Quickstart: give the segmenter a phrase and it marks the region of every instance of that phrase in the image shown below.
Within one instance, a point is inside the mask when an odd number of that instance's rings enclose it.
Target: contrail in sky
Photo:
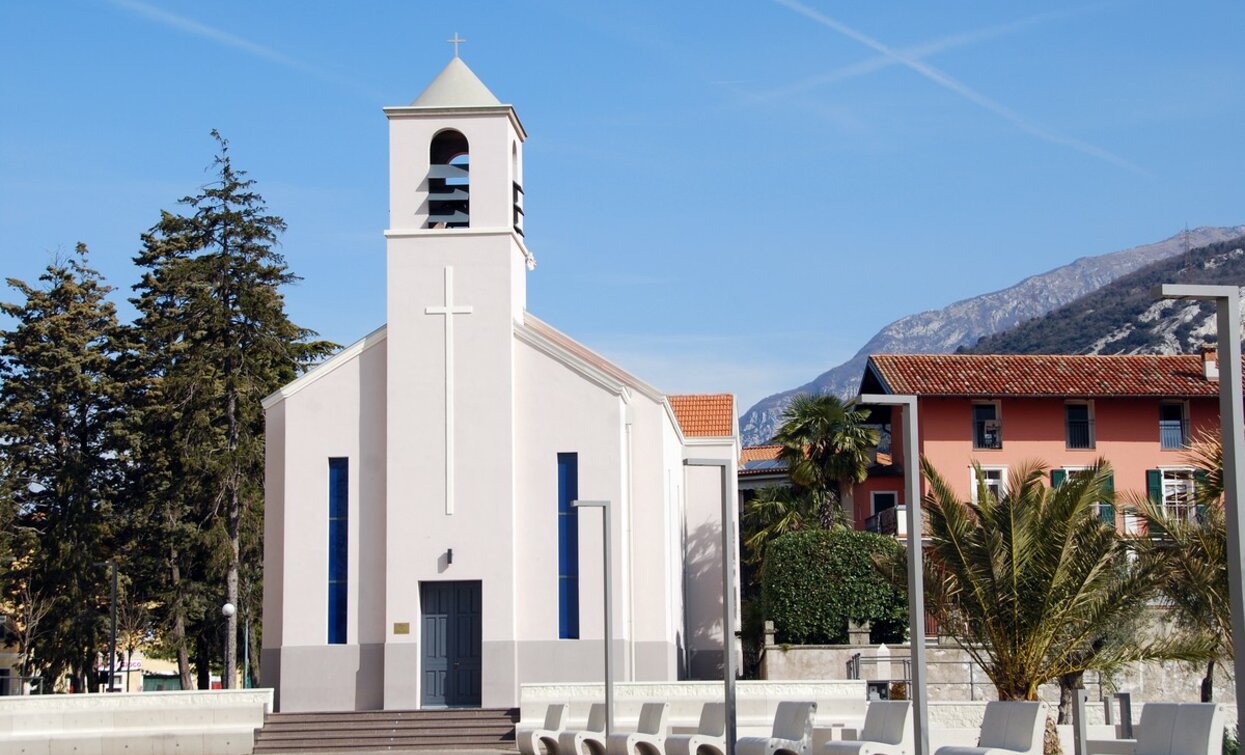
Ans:
[[[113,5],[169,27],[191,34],[272,62],[287,68],[311,75],[328,82],[340,85],[371,97],[380,97],[377,93],[370,91],[359,83],[311,64],[286,55],[270,48],[225,31],[167,11],[137,0],[109,0]]]
[[[858,31],[795,0],[771,0],[774,2],[859,43],[904,66],[986,110],[1010,122],[1021,130],[1041,140],[1069,148],[1145,176],[1145,171],[1133,163],[1106,150],[1086,142],[1058,134],[1028,120],[1018,113],[980,93],[946,73],[918,59],[909,52],[896,50],[863,33]]]
[[[1095,9],[1102,5],[1086,7],[1068,11],[1059,11],[1033,15],[1007,23],[946,36],[926,43],[899,51],[901,55],[915,59],[925,58],[938,53],[1017,32],[1042,23],[1080,15]],[[749,100],[758,103],[778,99],[826,85],[858,77],[893,66],[902,65],[894,56],[879,55],[872,58],[848,65],[767,91],[750,94]]]

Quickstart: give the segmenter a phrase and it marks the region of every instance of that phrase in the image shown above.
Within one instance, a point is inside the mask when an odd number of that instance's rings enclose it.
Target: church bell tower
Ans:
[[[517,677],[514,651],[496,652],[474,671],[476,683],[465,682],[449,693],[437,692],[424,670],[438,662],[421,643],[421,598],[449,585],[477,598],[482,619],[473,646],[509,648],[515,612],[512,582],[514,566],[515,324],[525,317],[526,272],[535,266],[524,240],[522,149],[526,134],[512,106],[500,102],[457,55],[410,105],[385,108],[390,138],[390,212],[387,232],[387,323],[386,578],[385,709],[407,709],[443,705],[488,705],[512,699]]]

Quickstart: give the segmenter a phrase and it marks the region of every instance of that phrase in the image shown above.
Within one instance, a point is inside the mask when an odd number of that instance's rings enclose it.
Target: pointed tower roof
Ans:
[[[502,104],[496,97],[459,57],[455,56],[419,96],[411,103],[411,107],[446,108],[477,107],[496,107]]]

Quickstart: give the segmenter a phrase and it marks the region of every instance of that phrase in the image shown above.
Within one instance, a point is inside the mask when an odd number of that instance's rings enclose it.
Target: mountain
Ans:
[[[1069,304],[1003,332],[982,338],[975,346],[960,350],[966,353],[1136,354],[1143,353],[1191,353],[1207,339],[1214,341],[1216,329],[1214,306],[1208,302],[1169,300],[1156,301],[1151,292],[1154,286],[1164,283],[1231,285],[1245,286],[1245,236],[1210,245],[1145,266],[1106,285]]]
[[[740,419],[741,436],[746,445],[765,443],[781,423],[781,415],[791,397],[799,393],[833,393],[846,398],[855,394],[868,355],[872,353],[951,353],[980,339],[1047,313],[1148,264],[1183,253],[1187,248],[1196,248],[1245,235],[1245,226],[1229,227],[1204,227],[1182,232],[1160,242],[1097,256],[1080,258],[1069,264],[1026,279],[1011,287],[954,303],[942,309],[907,316],[888,325],[872,337],[850,360],[823,373],[809,383],[765,398],[748,410]]]

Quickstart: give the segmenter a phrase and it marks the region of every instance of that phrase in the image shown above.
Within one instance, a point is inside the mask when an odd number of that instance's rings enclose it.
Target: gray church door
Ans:
[[[421,582],[422,621],[421,626],[422,666],[421,707],[478,707],[481,703],[481,581],[458,581],[454,582]]]

